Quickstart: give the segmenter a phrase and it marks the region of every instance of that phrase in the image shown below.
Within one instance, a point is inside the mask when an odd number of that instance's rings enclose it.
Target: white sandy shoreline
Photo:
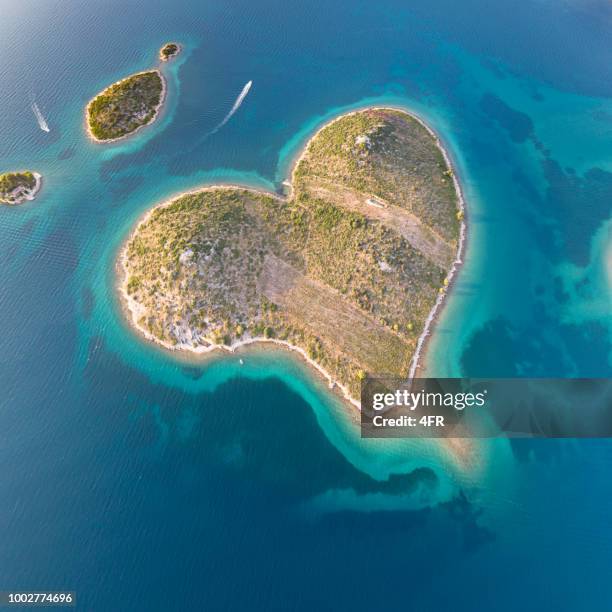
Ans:
[[[290,199],[292,195],[295,170],[311,142],[321,130],[344,117],[368,110],[393,110],[403,112],[420,123],[434,139],[452,173],[452,178],[458,200],[458,208],[464,214],[461,222],[457,253],[447,277],[448,283],[439,295],[426,320],[424,329],[418,339],[408,375],[410,381],[415,376],[419,367],[421,357],[427,347],[427,340],[437,320],[441,307],[449,293],[458,270],[461,264],[467,232],[465,203],[455,169],[447,152],[437,134],[417,115],[400,107],[386,106],[366,106],[340,115],[325,123],[313,135],[310,135],[291,165],[290,178],[291,187],[286,197],[260,189],[230,184],[206,185],[174,195],[145,212],[138,221],[121,247],[118,265],[118,286],[122,308],[126,309],[126,317],[133,327],[148,340],[169,350],[182,351],[196,355],[207,355],[216,350],[220,350],[232,353],[245,346],[265,343],[282,347],[300,354],[305,361],[316,370],[329,382],[329,386],[336,389],[346,401],[360,410],[360,401],[352,397],[347,388],[332,377],[320,364],[309,358],[303,349],[285,341],[260,337],[247,337],[228,346],[212,344],[206,346],[186,344],[172,345],[156,337],[138,324],[138,318],[141,313],[141,306],[127,293],[127,246],[141,225],[147,222],[155,210],[168,206],[180,197],[211,190],[224,189],[238,189],[263,193],[278,199]],[[285,179],[281,184],[286,185],[289,181]]]
[[[90,140],[97,144],[109,144],[118,142],[133,136],[142,129],[147,127],[156,121],[165,101],[167,93],[167,88],[166,79],[159,68],[152,68],[154,69],[145,70],[129,75],[113,83],[106,87],[92,98],[87,104],[85,108],[85,125],[87,134]],[[95,99],[105,91],[114,86],[139,75],[150,73],[151,72],[157,73],[161,80],[162,86],[159,103],[155,107],[153,115],[149,121],[139,126],[131,132],[119,137],[111,139],[99,139],[92,133],[89,118],[89,108]]]

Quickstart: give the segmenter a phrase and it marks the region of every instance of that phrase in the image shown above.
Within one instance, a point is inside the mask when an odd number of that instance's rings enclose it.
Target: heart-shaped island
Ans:
[[[292,173],[290,195],[286,197],[235,186],[212,186],[182,195],[151,210],[137,226],[123,248],[120,260],[122,272],[121,293],[133,324],[148,338],[171,348],[201,353],[219,348],[231,349],[256,341],[275,341],[298,351],[343,390],[347,398],[358,404],[360,381],[367,375],[405,376],[414,371],[425,339],[460,259],[465,231],[461,193],[448,159],[437,138],[421,121],[399,109],[369,108],[341,116],[320,129],[307,144]]]

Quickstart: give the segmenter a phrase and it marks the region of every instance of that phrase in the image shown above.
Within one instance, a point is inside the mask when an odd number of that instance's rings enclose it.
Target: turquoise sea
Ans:
[[[607,440],[478,441],[470,450],[468,464],[459,464],[436,442],[361,439],[353,418],[302,363],[284,352],[253,351],[208,362],[178,358],[143,342],[126,327],[114,293],[116,253],[138,218],[152,205],[200,184],[230,182],[278,190],[299,148],[322,123],[346,110],[370,104],[394,104],[420,114],[439,134],[457,165],[469,212],[469,242],[464,265],[431,343],[426,365],[429,375],[610,377],[612,369],[612,5],[605,0],[509,0],[253,1],[116,2],[0,0],[0,171],[29,167],[44,174],[44,189],[34,203],[0,209],[0,589],[74,590],[82,610],[559,610],[609,610],[609,578],[612,561],[612,443]],[[88,141],[83,130],[83,104],[106,84],[155,64],[157,49],[168,40],[182,41],[187,51],[164,69],[169,83],[169,100],[161,120],[132,139],[104,148]],[[239,109],[217,133],[209,136],[249,80],[254,83]],[[51,130],[41,131],[30,108],[35,100]]]

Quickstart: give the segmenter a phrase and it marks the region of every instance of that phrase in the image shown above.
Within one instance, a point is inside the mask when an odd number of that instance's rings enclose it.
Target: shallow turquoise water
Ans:
[[[46,177],[40,199],[22,207],[0,209],[0,365],[0,588],[74,588],[87,609],[372,609],[411,605],[416,609],[552,609],[601,609],[608,600],[605,579],[612,549],[608,476],[612,455],[607,441],[480,443],[469,466],[459,466],[436,443],[360,440],[348,414],[299,362],[279,352],[247,352],[243,367],[233,355],[208,364],[180,361],[140,341],[124,324],[114,293],[114,256],[138,218],[153,204],[200,184],[226,182],[276,189],[308,136],[330,117],[365,104],[394,104],[417,112],[440,134],[458,167],[469,210],[470,235],[465,264],[430,346],[428,371],[437,375],[609,376],[612,369],[612,304],[605,260],[611,244],[612,192],[611,12],[607,4],[532,2],[515,11],[513,3],[388,2],[369,4],[238,2],[223,5],[185,1],[171,4],[9,3],[0,22],[0,168],[33,167]],[[104,148],[88,142],[83,133],[83,104],[104,85],[153,63],[158,47],[169,38],[185,42],[188,51],[165,69],[170,85],[168,108],[159,122],[134,139]],[[254,83],[241,108],[216,135],[205,135],[221,121],[248,80]],[[33,95],[52,130],[40,132],[29,107]]]

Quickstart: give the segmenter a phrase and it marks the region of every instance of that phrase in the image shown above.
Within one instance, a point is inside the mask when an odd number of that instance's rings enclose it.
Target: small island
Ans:
[[[165,99],[166,89],[165,79],[159,70],[150,70],[131,75],[113,84],[94,97],[88,104],[86,110],[86,121],[89,134],[97,142],[112,142],[127,137],[155,120]]]
[[[424,342],[460,260],[465,229],[463,199],[447,156],[433,132],[414,116],[396,109],[370,108],[344,115],[321,128],[308,143],[293,170],[288,198],[243,187],[212,186],[182,195],[151,210],[137,226],[120,254],[121,294],[131,322],[146,337],[168,348],[203,353],[220,348],[232,350],[253,342],[274,342],[297,351],[357,406],[361,380],[370,374],[405,376],[415,368]]]
[[[41,175],[37,173],[29,171],[22,171],[20,172],[12,172],[0,174],[0,202],[11,205],[19,204],[27,200],[33,200],[41,187],[42,179]]]
[[[173,42],[169,42],[162,47],[159,52],[159,59],[162,61],[168,61],[172,59],[178,55],[181,50],[181,46],[177,43]]]

